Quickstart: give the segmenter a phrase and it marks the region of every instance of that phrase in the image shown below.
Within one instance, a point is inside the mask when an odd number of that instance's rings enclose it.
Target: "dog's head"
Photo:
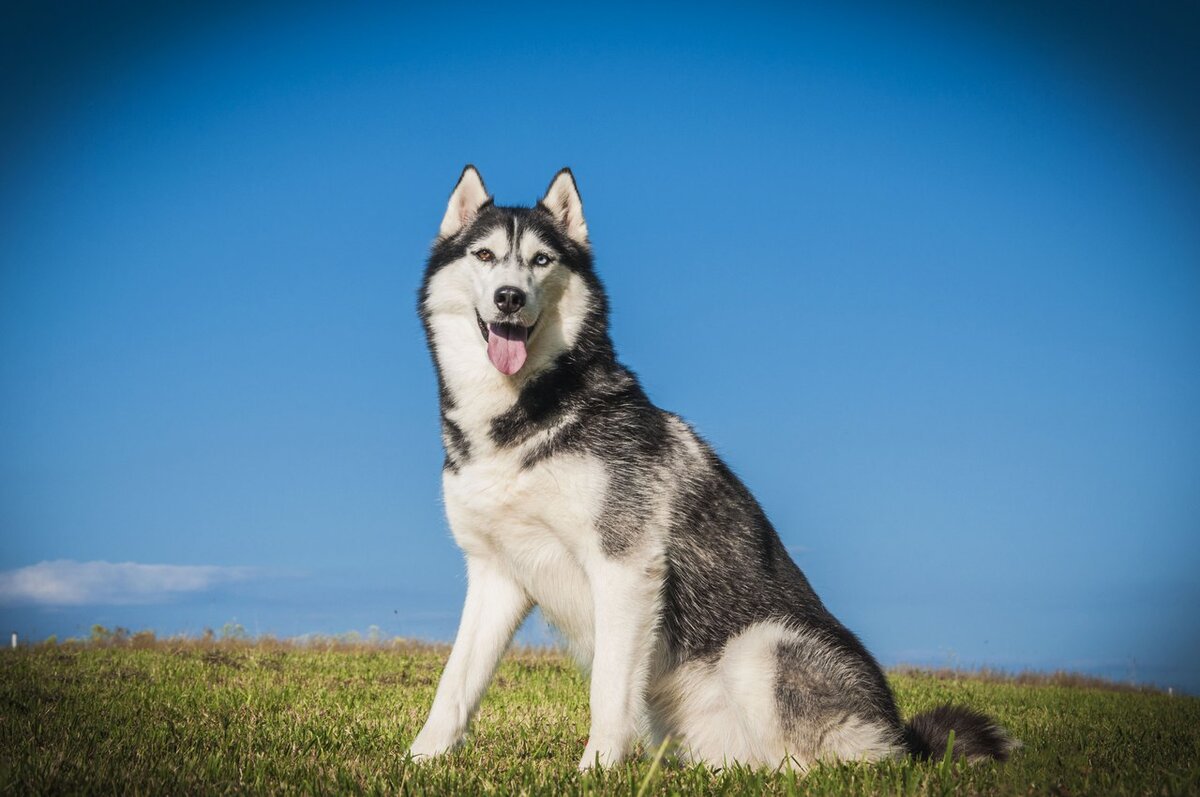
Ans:
[[[537,371],[573,345],[590,312],[594,314],[599,290],[591,269],[591,257],[581,199],[571,172],[565,168],[556,175],[543,198],[532,208],[495,206],[476,168],[467,165],[452,192],[429,263],[420,307],[432,334],[455,338],[456,357],[471,357],[460,339],[464,321],[470,323],[477,355],[507,377]]]

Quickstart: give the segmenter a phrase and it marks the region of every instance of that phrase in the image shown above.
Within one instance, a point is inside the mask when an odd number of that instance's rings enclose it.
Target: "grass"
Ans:
[[[584,777],[574,770],[587,736],[586,684],[572,664],[551,652],[518,651],[506,656],[466,745],[447,757],[426,765],[407,762],[404,751],[425,718],[447,650],[419,645],[290,645],[281,643],[148,641],[115,645],[43,645],[0,653],[0,791],[11,793],[191,794],[195,793],[580,794],[835,794],[839,795],[1200,794],[1200,699],[1059,682],[1020,683],[1010,677],[973,678],[907,670],[890,676],[905,715],[948,701],[965,703],[997,716],[1025,745],[1008,764],[971,767],[944,761],[822,766],[803,776],[777,772],[680,766],[653,749],[642,760]]]

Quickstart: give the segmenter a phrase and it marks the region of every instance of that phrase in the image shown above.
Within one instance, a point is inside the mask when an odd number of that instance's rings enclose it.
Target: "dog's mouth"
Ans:
[[[504,374],[511,376],[519,371],[527,359],[527,343],[536,323],[526,326],[512,322],[501,322],[485,323],[477,310],[476,317],[481,334],[487,345],[488,356],[493,365]]]

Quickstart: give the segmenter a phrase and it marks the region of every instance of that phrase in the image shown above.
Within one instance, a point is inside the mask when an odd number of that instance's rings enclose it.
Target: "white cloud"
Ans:
[[[163,602],[175,596],[208,590],[222,584],[249,579],[255,572],[254,568],[234,567],[125,563],[113,563],[102,561],[79,562],[68,559],[43,562],[14,570],[0,572],[0,603],[54,606],[70,606],[104,604],[147,604]]]

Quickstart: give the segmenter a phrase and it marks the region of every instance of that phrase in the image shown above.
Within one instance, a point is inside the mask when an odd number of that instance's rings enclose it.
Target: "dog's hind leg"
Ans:
[[[468,587],[460,625],[449,659],[442,674],[428,720],[412,744],[410,755],[415,758],[438,755],[452,748],[461,740],[491,680],[496,667],[518,626],[531,607],[531,600],[522,588],[505,572],[493,562],[477,556],[467,556]]]
[[[650,699],[655,736],[659,739],[671,738],[681,759],[721,767],[737,764],[778,766],[784,755],[784,746],[772,684],[777,665],[774,652],[781,632],[770,627],[751,629],[730,639],[718,657],[696,659],[679,666],[659,679],[651,688]]]
[[[681,666],[657,683],[651,695],[658,735],[676,738],[682,758],[721,767],[736,762],[757,766],[785,766],[806,770],[819,761],[848,760],[877,760],[903,754],[902,733],[897,720],[876,704],[864,664],[816,634],[798,631],[781,622],[767,621],[753,624],[729,640],[717,660],[697,660]]]
[[[774,702],[789,764],[804,769],[819,761],[876,761],[904,755],[903,732],[889,692],[873,662],[863,660],[818,633],[789,631],[775,645]]]

